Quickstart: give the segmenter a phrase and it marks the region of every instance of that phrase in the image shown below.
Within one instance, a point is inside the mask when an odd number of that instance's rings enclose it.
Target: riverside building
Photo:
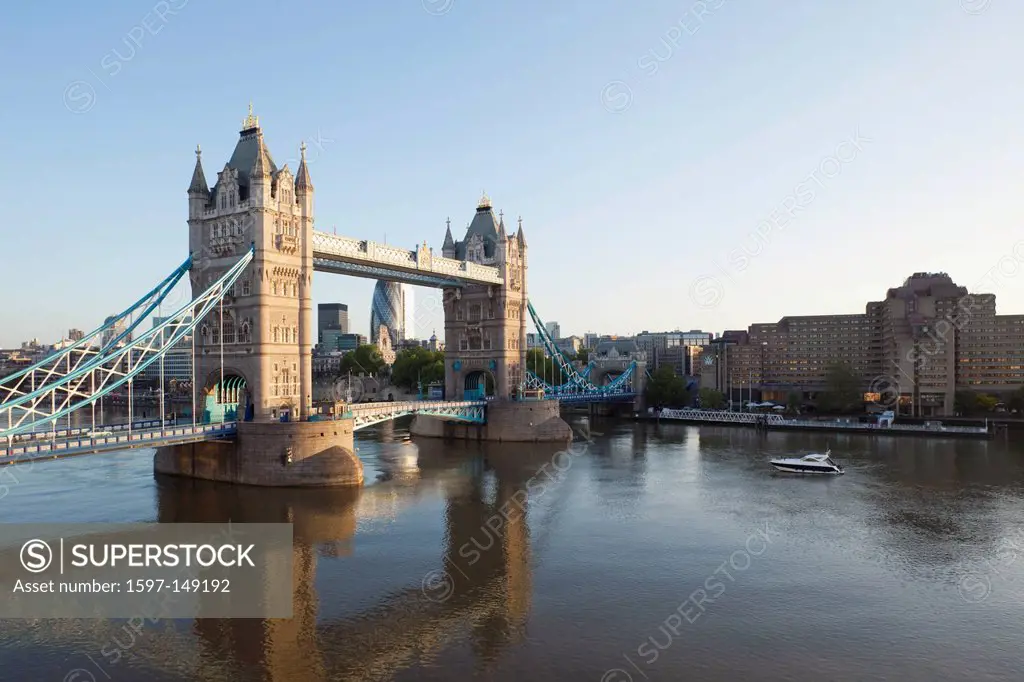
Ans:
[[[917,416],[953,415],[955,392],[967,390],[1005,396],[1024,384],[1024,315],[996,315],[995,294],[971,294],[944,273],[914,273],[900,287],[888,289],[884,300],[867,303],[864,314],[787,316],[774,323],[755,323],[746,330],[728,331],[703,349],[701,361],[701,385],[721,390],[735,401],[755,400],[785,403],[794,392],[806,401],[825,389],[827,369],[836,362],[846,362],[860,378],[867,402],[898,401],[901,413]]]

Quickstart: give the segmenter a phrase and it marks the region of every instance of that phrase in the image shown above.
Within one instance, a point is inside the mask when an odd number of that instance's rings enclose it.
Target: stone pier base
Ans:
[[[470,424],[448,421],[443,418],[417,415],[410,426],[410,432],[413,436],[504,442],[567,442],[572,440],[572,429],[560,416],[558,402],[545,400],[516,402],[496,400],[487,404],[486,424]]]
[[[358,486],[363,484],[363,465],[354,451],[353,422],[349,420],[309,422],[240,422],[235,442],[212,441],[159,448],[154,456],[154,469],[156,473],[255,486],[292,487]]]

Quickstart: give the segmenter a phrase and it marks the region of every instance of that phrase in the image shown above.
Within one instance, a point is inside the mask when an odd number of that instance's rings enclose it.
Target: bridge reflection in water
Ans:
[[[200,650],[188,653],[200,668],[194,672],[198,678],[308,682],[332,679],[356,680],[385,679],[408,665],[442,651],[445,645],[468,631],[478,666],[484,668],[524,635],[531,602],[530,535],[526,519],[528,482],[557,452],[556,446],[486,444],[486,455],[460,443],[454,450],[440,442],[427,441],[408,448],[418,448],[418,476],[409,476],[410,459],[399,457],[389,459],[401,472],[390,472],[386,481],[360,490],[268,490],[222,485],[205,481],[159,478],[158,483],[158,521],[165,523],[206,522],[293,522],[292,588],[295,606],[292,619],[197,619],[191,625]],[[427,576],[414,575],[406,587],[383,597],[373,608],[339,619],[318,617],[324,606],[315,588],[319,556],[350,554],[359,519],[362,513],[393,515],[401,501],[415,503],[417,487],[442,484],[446,503],[443,554]],[[157,631],[144,638],[163,636]]]

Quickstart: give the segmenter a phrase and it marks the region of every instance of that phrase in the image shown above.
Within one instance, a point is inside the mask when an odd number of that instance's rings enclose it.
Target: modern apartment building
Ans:
[[[894,400],[898,394],[902,412],[922,416],[954,413],[954,394],[960,390],[980,391],[996,395],[1007,394],[1024,384],[1024,315],[996,315],[994,294],[971,294],[944,273],[915,273],[899,287],[888,289],[884,300],[868,303],[864,314],[784,317],[776,323],[753,324],[745,331],[728,331],[701,354],[702,385],[715,387],[740,400],[751,394],[754,399],[784,402],[793,391],[809,399],[825,388],[827,370],[835,362],[846,362],[861,378],[866,400]]]
[[[713,334],[697,330],[685,332],[678,330],[667,332],[650,332],[645,330],[635,337],[637,345],[645,354],[652,371],[664,365],[671,366],[678,376],[691,376],[699,373],[699,365],[695,364],[695,359],[700,357],[702,348],[710,343],[713,338]]]

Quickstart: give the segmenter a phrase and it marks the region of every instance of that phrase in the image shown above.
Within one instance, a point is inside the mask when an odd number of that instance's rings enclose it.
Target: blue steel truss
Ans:
[[[585,402],[623,400],[632,400],[636,395],[633,389],[633,378],[637,365],[635,361],[630,364],[621,375],[605,386],[597,386],[588,380],[595,363],[590,361],[582,372],[578,371],[557,345],[531,303],[527,301],[528,310],[544,348],[560,369],[561,375],[566,380],[561,384],[555,385],[549,383],[527,368],[525,373],[524,388],[543,390],[545,398],[569,402]]]
[[[130,337],[137,326],[159,306],[190,269],[192,261],[191,256],[160,283],[128,308],[117,315],[107,319],[102,325],[72,344],[26,368],[0,379],[0,403],[31,393],[63,378],[91,361],[108,353],[125,339]],[[121,325],[127,318],[128,324]]]
[[[254,246],[202,294],[173,313],[161,323],[131,342],[115,348],[107,348],[105,353],[98,355],[61,378],[31,392],[7,399],[0,404],[0,438],[10,438],[18,434],[35,430],[39,426],[56,427],[57,420],[90,405],[130,381],[192,332],[196,325],[215,307],[253,259],[255,251]]]
[[[454,421],[483,424],[486,419],[486,401],[410,401],[406,402],[386,402],[353,404],[346,415],[354,419],[353,430],[359,430],[375,424],[414,414],[418,414],[439,417]]]

